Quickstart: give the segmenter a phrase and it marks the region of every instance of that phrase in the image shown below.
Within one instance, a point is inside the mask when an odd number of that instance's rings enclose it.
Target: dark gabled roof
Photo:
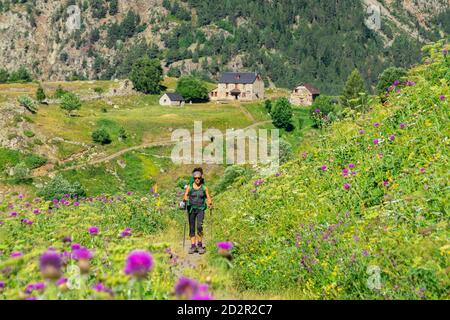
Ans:
[[[225,83],[244,84],[252,84],[256,81],[257,77],[257,73],[251,72],[252,73],[244,72],[224,72],[219,80],[219,83]]]
[[[312,84],[307,83],[303,83],[299,85],[296,87],[302,86],[306,88],[311,94],[316,95],[320,94],[320,90],[311,85]]]
[[[184,98],[180,95],[176,93],[166,93],[166,94],[172,102],[173,101],[184,101]]]

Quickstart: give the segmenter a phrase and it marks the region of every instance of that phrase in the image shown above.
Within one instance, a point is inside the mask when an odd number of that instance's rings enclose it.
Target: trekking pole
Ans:
[[[214,208],[210,207],[210,216],[211,220],[210,225],[210,240],[212,240],[213,236],[213,229],[212,231],[213,227],[212,229],[213,225],[213,209]]]
[[[188,215],[186,214],[185,218],[184,219],[184,225],[183,240],[183,251],[185,248],[186,232],[186,230],[187,224],[186,219]],[[186,208],[186,213],[188,212]]]

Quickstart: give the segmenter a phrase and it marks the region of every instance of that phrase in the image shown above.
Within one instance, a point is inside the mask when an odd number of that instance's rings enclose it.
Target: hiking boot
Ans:
[[[205,247],[201,246],[199,246],[198,249],[198,253],[200,254],[204,254],[206,251]]]
[[[193,253],[197,252],[197,246],[193,245],[194,246],[191,246],[188,252],[188,254],[195,254]]]

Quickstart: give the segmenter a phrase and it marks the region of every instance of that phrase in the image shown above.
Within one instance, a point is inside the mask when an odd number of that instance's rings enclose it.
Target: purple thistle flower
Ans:
[[[322,172],[323,171],[327,171],[328,167],[325,165],[321,167]]]
[[[389,186],[389,181],[384,181],[383,184],[386,188],[387,187]]]
[[[231,242],[219,242],[218,241],[217,246],[219,249],[227,250],[231,250],[233,247],[233,243]]]
[[[130,236],[133,234],[131,233],[132,229],[130,228],[126,228],[125,230],[121,232],[121,237],[123,237],[121,238]]]
[[[368,251],[365,249],[363,250],[362,251],[362,255],[365,256],[365,257],[369,255]]]
[[[442,95],[438,98],[442,101],[445,101],[446,100],[446,96]]]
[[[72,256],[73,259],[78,261],[81,260],[91,260],[92,258],[92,253],[89,249],[82,247],[80,249],[73,251]]]
[[[18,215],[17,212],[12,212],[8,215],[11,217],[16,217]]]
[[[349,172],[350,171],[346,168],[342,170],[342,174],[344,177],[348,176]]]
[[[19,199],[23,199],[25,197],[21,194],[19,194],[18,197]]]
[[[360,131],[359,129],[359,133],[362,135],[365,134],[365,130],[361,129]]]
[[[134,250],[127,257],[125,266],[124,270],[125,274],[134,276],[138,278],[145,278],[150,270],[152,269],[154,263],[153,258],[149,252],[141,250]]]
[[[406,126],[406,124],[402,123],[400,125],[401,130],[402,128],[403,130]]]
[[[374,122],[374,127],[378,128],[380,125],[380,123],[376,122],[375,124]]]
[[[399,80],[395,80],[394,82],[394,86],[396,86],[400,84],[401,82]]]
[[[93,290],[97,292],[101,292],[112,293],[112,290],[106,287],[103,283],[99,282],[95,284],[92,288]]]
[[[11,258],[15,258],[23,256],[23,253],[19,251],[14,251],[16,252],[12,252],[10,256]]]
[[[447,55],[449,51],[448,49],[444,49],[443,51],[442,49],[442,53],[445,55]]]
[[[374,145],[378,145],[379,143],[379,139],[374,139],[373,141]]]
[[[34,208],[33,213],[37,215],[40,214],[40,210],[39,209],[35,209]]]
[[[314,110],[315,113],[319,113],[322,111],[318,108]]]
[[[425,168],[420,168],[420,172],[423,173],[426,171]]]
[[[6,287],[6,283],[4,281],[0,281],[0,290],[2,290]]]
[[[99,232],[99,228],[94,226],[92,226],[88,228],[88,232],[92,235],[97,235]]]
[[[262,185],[264,182],[264,180],[263,179],[259,179],[255,181],[254,184],[255,187]]]
[[[389,139],[392,141],[394,141],[396,137],[395,136],[393,133],[392,135],[390,135]]]
[[[51,267],[58,270],[61,268],[62,264],[61,258],[59,254],[56,251],[52,250],[48,250],[42,254],[40,258],[40,270],[42,271],[47,268]]]
[[[70,236],[65,236],[64,238],[63,236],[62,242],[64,243],[68,243],[72,242],[72,237]]]
[[[61,286],[65,285],[68,281],[68,279],[64,277],[60,278],[59,280],[57,280],[56,284],[57,286]]]
[[[346,184],[345,183],[343,187],[345,190],[349,190],[351,187],[351,185],[347,183]]]
[[[81,245],[77,243],[75,243],[71,245],[71,248],[73,251],[81,249]]]
[[[355,167],[355,165],[351,163],[352,164],[350,164],[347,166],[351,169],[354,169]]]
[[[180,277],[174,288],[176,296],[188,297],[188,298],[193,296],[198,292],[199,288],[199,284],[193,279],[192,279],[185,277]]]
[[[73,203],[74,208],[75,207],[77,207],[81,204],[80,203],[76,201],[76,202]]]

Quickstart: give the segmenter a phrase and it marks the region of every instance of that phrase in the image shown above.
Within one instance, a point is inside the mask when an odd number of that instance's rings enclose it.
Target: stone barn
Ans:
[[[166,93],[160,98],[159,103],[162,106],[181,106],[183,103],[184,105],[184,99],[181,95],[174,93]]]
[[[298,106],[311,106],[316,98],[320,95],[320,91],[318,89],[307,83],[298,86],[293,90],[291,94],[290,99],[291,104]]]

